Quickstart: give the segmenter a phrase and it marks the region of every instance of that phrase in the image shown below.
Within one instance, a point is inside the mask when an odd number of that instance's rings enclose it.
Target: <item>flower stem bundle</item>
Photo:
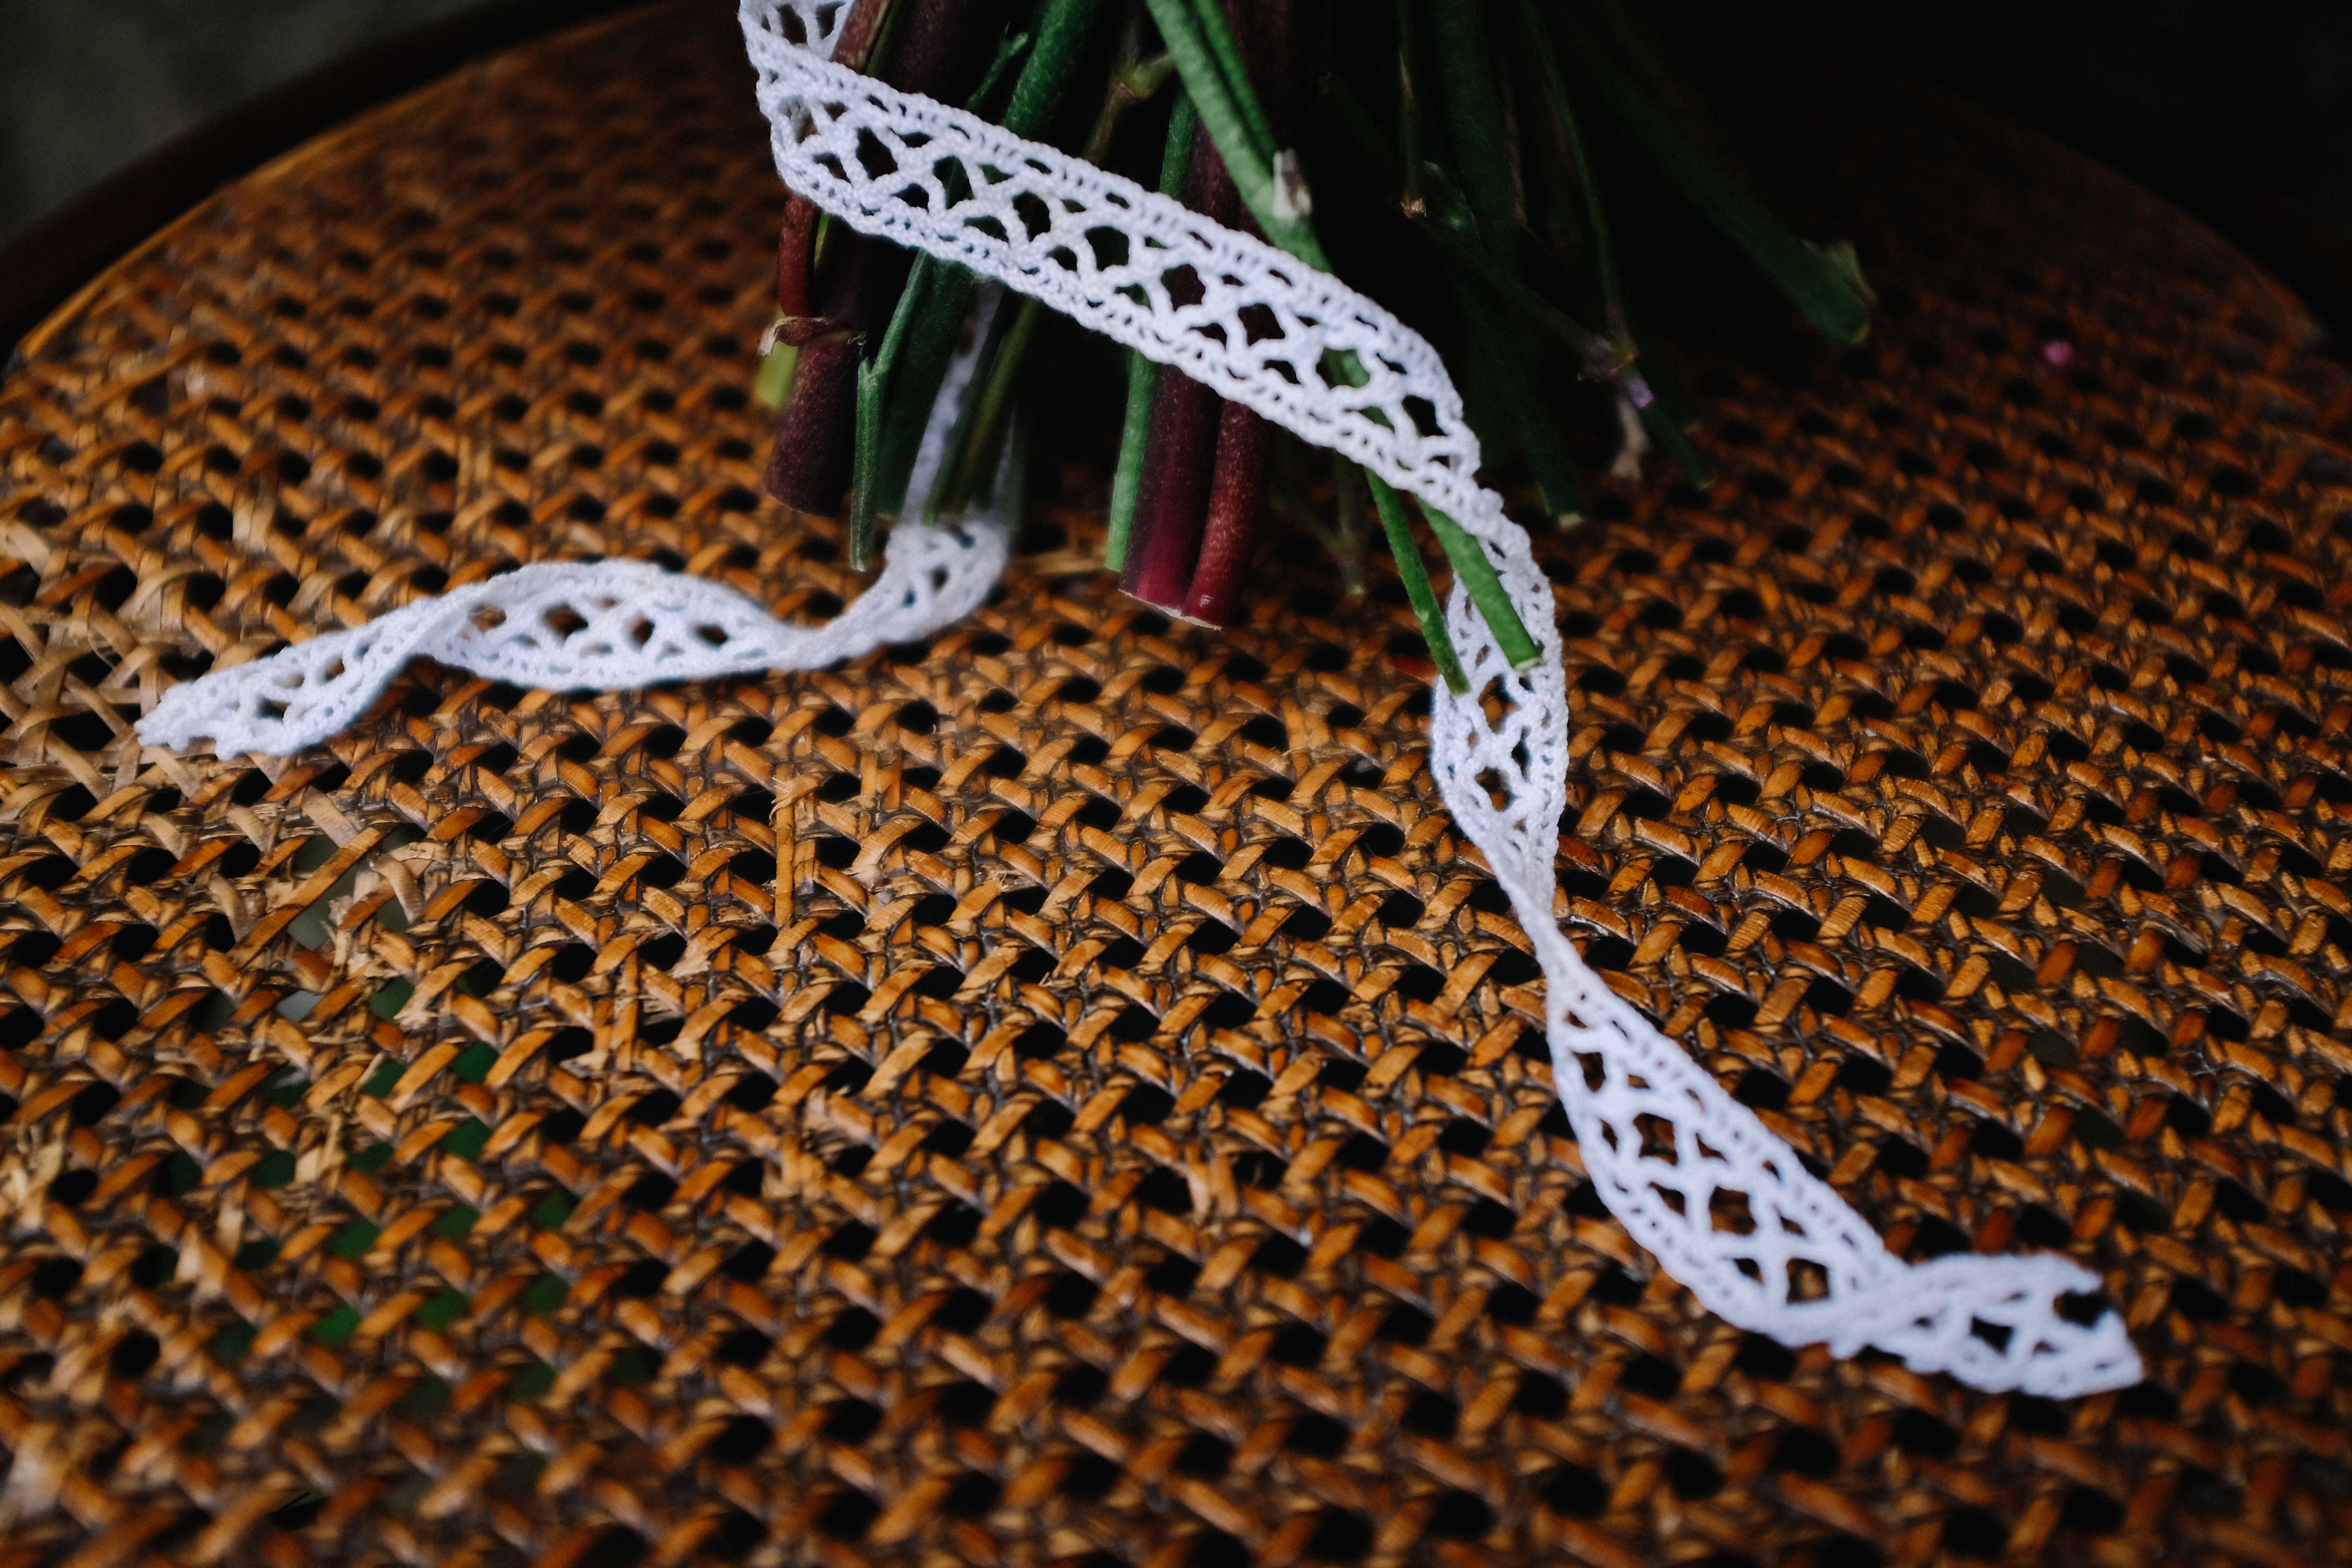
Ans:
[[[1572,451],[1580,428],[1560,395],[1575,380],[1599,386],[1616,408],[1622,474],[1654,448],[1699,486],[1711,481],[1685,428],[1689,405],[1668,367],[1643,349],[1628,267],[1603,199],[1601,148],[1617,153],[1608,182],[1666,196],[1715,228],[1832,342],[1853,342],[1866,331],[1871,300],[1850,247],[1810,245],[1789,231],[1713,156],[1639,22],[1619,0],[854,0],[835,59],[1144,181],[1216,224],[1244,229],[1379,299],[1433,341],[1455,367],[1489,470],[1557,527],[1573,527],[1587,509]],[[1101,393],[1034,384],[1026,364],[1041,307],[1022,299],[977,320],[978,279],[960,267],[831,225],[794,197],[779,237],[777,347],[759,380],[761,401],[782,406],[767,488],[790,506],[848,516],[852,564],[866,569],[883,520],[948,517],[990,489],[1026,396],[1102,395],[1123,410],[1111,474],[1105,557],[1128,593],[1176,616],[1216,626],[1243,611],[1286,436],[1205,385],[1130,351]],[[1464,679],[1422,553],[1435,544],[1507,660],[1521,668],[1538,653],[1482,545],[1451,519],[1423,507],[1420,522],[1391,486],[1335,468],[1334,525],[1313,530],[1342,551],[1354,585],[1360,493],[1368,494],[1440,677],[1457,688]],[[948,421],[947,449],[926,494],[910,494],[924,434]],[[977,346],[956,407],[938,409],[951,361]],[[1199,279],[1172,274],[1162,281],[1179,304],[1202,296]],[[1362,367],[1334,360],[1321,374],[1361,384]]]

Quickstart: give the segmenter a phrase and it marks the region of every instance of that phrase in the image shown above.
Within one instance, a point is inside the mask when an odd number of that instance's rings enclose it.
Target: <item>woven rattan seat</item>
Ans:
[[[617,554],[666,560],[819,619],[856,595],[837,527],[757,496],[770,416],[748,399],[781,198],[727,6],[674,4],[508,55],[356,121],[203,204],[41,329],[0,389],[0,1072],[9,1142],[0,1171],[0,1568],[140,1563],[2308,1563],[2352,1561],[2344,998],[2352,966],[2348,381],[2286,296],[2217,240],[2111,175],[1956,103],[1820,68],[1781,137],[1818,175],[1809,231],[1853,235],[1885,304],[1869,342],[1838,358],[1777,339],[1700,360],[1713,491],[1616,484],[1588,528],[1546,542],[1583,720],[1559,906],[1597,968],[1713,1068],[1908,1254],[2056,1247],[2101,1269],[2151,1369],[2142,1387],[2061,1405],[1745,1337],[1659,1275],[1583,1182],[1536,1023],[1535,962],[1422,770],[1423,654],[1402,601],[1353,601],[1304,544],[1230,636],[1171,627],[1094,570],[1104,478],[1082,453],[1039,467],[1030,530],[1002,598],[945,636],[829,671],[620,694],[526,692],[420,669],[359,730],[289,762],[142,753],[127,724],[164,684],[528,560]]]

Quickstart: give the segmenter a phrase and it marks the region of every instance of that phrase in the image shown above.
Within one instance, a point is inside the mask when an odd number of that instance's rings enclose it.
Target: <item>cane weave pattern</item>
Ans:
[[[0,835],[10,1241],[0,1272],[1,1562],[430,1563],[1275,1561],[2294,1563],[2343,1560],[2347,1538],[2343,985],[2352,968],[2345,591],[2348,385],[2284,299],[2215,241],[2112,179],[1957,108],[1828,76],[1799,142],[1841,195],[1811,227],[1855,235],[1887,307],[1870,345],[1825,363],[1791,340],[1725,355],[1701,375],[1717,491],[1622,487],[1582,536],[1539,542],[1578,696],[1561,900],[1588,961],[1824,1173],[1906,1258],[2053,1246],[2099,1271],[2149,1363],[2144,1384],[2063,1405],[1776,1346],[1704,1314],[1604,1215],[1552,1094],[1533,958],[1427,784],[1410,616],[1303,564],[1229,637],[1166,627],[1090,571],[1102,479],[1081,461],[1046,471],[1003,598],[940,638],[824,672],[581,699],[420,671],[353,735],[279,764],[142,754],[127,728],[163,683],[522,563],[609,554],[686,566],[812,624],[855,596],[834,528],[752,500],[764,421],[744,397],[778,201],[727,19],[669,8],[489,65],[363,121],[201,208],[37,340],[0,392],[0,663],[11,769]]]

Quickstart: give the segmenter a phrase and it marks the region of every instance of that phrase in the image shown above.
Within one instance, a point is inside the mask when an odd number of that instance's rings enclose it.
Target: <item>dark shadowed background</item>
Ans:
[[[226,106],[366,43],[464,8],[470,0],[0,0],[0,237],[14,233],[85,186]]]
[[[1836,50],[1881,58],[2013,111],[2155,185],[2286,277],[2345,335],[2352,287],[2352,9],[2344,0],[1970,0],[1967,3],[1889,4],[1885,0],[1678,0],[1680,23],[1708,27],[1728,21],[1809,37]],[[347,52],[467,8],[472,0],[0,0],[0,240],[94,182],[226,107]]]

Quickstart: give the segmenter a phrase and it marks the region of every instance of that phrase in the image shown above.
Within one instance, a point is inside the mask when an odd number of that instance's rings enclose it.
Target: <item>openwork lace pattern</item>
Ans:
[[[889,643],[918,641],[972,613],[998,580],[1007,557],[1006,531],[994,518],[977,518],[952,528],[909,528],[895,533],[877,579],[840,616],[814,628],[781,622],[754,600],[723,584],[633,561],[535,563],[394,611],[356,628],[330,632],[268,657],[171,689],[138,725],[143,742],[180,747],[208,736],[223,756],[247,751],[283,755],[329,738],[360,719],[412,659],[422,657],[525,688],[617,689],[764,670],[818,668]]]
[[[1443,799],[1508,895],[1547,976],[1546,1021],[1555,1078],[1595,1188],[1636,1238],[1712,1312],[1793,1346],[1824,1342],[1841,1356],[1872,1346],[1979,1387],[2069,1396],[2137,1383],[2141,1362],[2092,1272],[2063,1256],[1948,1257],[1911,1265],[1704,1068],[1599,981],[1556,923],[1554,859],[1567,795],[1569,707],[1550,588],[1496,494],[1478,486],[1479,448],[1435,351],[1378,305],[1288,256],[1115,175],[932,101],[893,91],[828,59],[847,6],[814,0],[742,0],[740,17],[782,176],[843,222],[969,267],[1356,461],[1457,520],[1485,548],[1541,651],[1532,667],[1514,671],[1458,584],[1448,600],[1448,626],[1470,679],[1467,695],[1434,694],[1430,759]],[[401,666],[421,655],[522,685],[622,687],[761,668],[807,668],[937,630],[974,609],[1003,567],[1004,533],[985,519],[953,530],[897,529],[882,578],[841,617],[819,630],[789,626],[723,586],[624,563],[526,568],[173,690],[141,725],[143,738],[173,745],[211,735],[221,751],[290,752],[356,720]]]

